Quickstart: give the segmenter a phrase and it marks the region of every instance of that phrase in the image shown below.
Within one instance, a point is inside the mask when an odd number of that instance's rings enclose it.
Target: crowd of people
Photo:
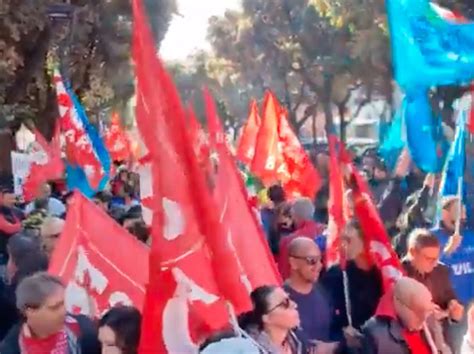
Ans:
[[[382,272],[374,264],[364,245],[364,232],[355,216],[347,222],[342,237],[342,246],[347,261],[344,267],[339,264],[326,264],[325,255],[327,244],[329,161],[326,152],[319,152],[314,161],[325,180],[315,199],[303,198],[289,199],[280,185],[276,184],[267,189],[268,200],[260,209],[262,227],[284,283],[280,287],[267,285],[257,288],[251,294],[253,310],[238,317],[239,325],[248,335],[247,339],[256,353],[288,354],[363,353],[373,354],[474,353],[474,310],[469,306],[474,297],[474,284],[470,267],[458,268],[460,263],[469,261],[472,238],[469,226],[456,227],[466,219],[466,213],[456,195],[442,199],[439,227],[432,227],[436,211],[432,206],[438,182],[435,176],[423,174],[412,166],[408,155],[402,154],[393,172],[389,171],[375,155],[365,154],[359,162],[372,189],[372,195],[406,274],[388,291],[384,291]],[[119,306],[112,308],[97,321],[84,316],[67,313],[65,305],[65,284],[58,278],[47,273],[49,259],[63,230],[71,193],[52,184],[44,186],[36,200],[26,205],[19,203],[11,187],[5,185],[0,191],[0,354],[70,353],[137,353],[140,334],[141,313],[133,307]],[[120,167],[108,190],[94,195],[93,201],[141,242],[150,244],[150,232],[143,219],[139,197],[139,179],[137,174]],[[223,353],[218,346],[222,341],[235,339],[233,331],[225,330],[199,344],[202,353]]]

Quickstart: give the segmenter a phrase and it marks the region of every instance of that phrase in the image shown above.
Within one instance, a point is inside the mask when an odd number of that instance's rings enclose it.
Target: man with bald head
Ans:
[[[362,342],[362,353],[395,354],[425,354],[432,353],[433,341],[426,336],[425,327],[426,320],[433,312],[435,308],[430,291],[421,283],[411,278],[405,277],[401,277],[394,285],[392,290],[388,291],[382,298],[376,313],[362,328],[363,339]]]
[[[290,297],[298,306],[297,308],[301,319],[301,327],[308,339],[325,343],[319,343],[319,345],[326,345],[331,339],[330,329],[332,320],[333,311],[325,291],[318,281],[322,266],[322,258],[321,251],[313,240],[305,237],[297,237],[291,241],[288,247],[288,262],[290,266],[290,276],[286,281],[284,286]]]

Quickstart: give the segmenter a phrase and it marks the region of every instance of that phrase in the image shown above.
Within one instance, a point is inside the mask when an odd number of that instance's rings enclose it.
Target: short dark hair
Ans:
[[[112,200],[112,196],[107,192],[101,191],[99,192],[98,192],[94,195],[93,199],[100,201],[101,203],[105,203],[108,204]]]
[[[416,228],[409,234],[408,241],[408,248],[414,248],[421,249],[429,247],[434,247],[439,248],[441,247],[440,242],[436,236],[432,234],[429,230],[420,228]]]
[[[286,198],[284,190],[281,185],[276,184],[268,188],[267,193],[268,198],[274,203],[276,204],[284,202]]]
[[[110,309],[99,321],[99,327],[107,326],[114,332],[117,343],[116,344],[122,351],[125,354],[136,354],[138,347],[140,338],[141,326],[141,322],[142,318],[140,313],[136,308],[129,306],[117,306]]]

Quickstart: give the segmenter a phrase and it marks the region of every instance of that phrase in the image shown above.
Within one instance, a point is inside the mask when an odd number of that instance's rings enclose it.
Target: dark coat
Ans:
[[[390,317],[384,316],[373,316],[362,328],[362,333],[363,337],[362,342],[362,347],[360,350],[360,354],[412,354],[402,334],[402,328],[398,321]]]
[[[88,354],[101,354],[101,346],[98,340],[98,335],[97,328],[90,319],[82,315],[70,315],[77,320],[80,330],[79,338],[78,338],[81,349],[81,353]],[[18,324],[11,329],[5,338],[0,344],[0,354],[21,354],[19,343],[19,337],[21,328],[21,324]]]
[[[425,285],[431,293],[433,298],[433,302],[443,310],[446,310],[450,301],[457,298],[450,279],[450,270],[445,264],[439,263],[430,274],[421,274],[414,269],[409,260],[405,259],[402,263],[407,275]]]

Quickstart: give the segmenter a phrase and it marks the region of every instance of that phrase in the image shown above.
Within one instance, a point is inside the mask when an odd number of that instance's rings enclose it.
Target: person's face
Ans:
[[[300,323],[299,315],[297,309],[297,305],[292,301],[284,290],[280,288],[276,288],[267,298],[268,310],[262,319],[265,327],[276,327],[289,330],[298,327]]]
[[[50,296],[46,300],[39,308],[30,308],[25,311],[25,315],[27,319],[27,322],[34,332],[36,330],[45,333],[54,334],[61,330],[64,326],[66,314],[65,303],[65,291],[63,287],[58,286],[55,292]]]
[[[124,171],[122,171],[119,176],[119,179],[124,182],[127,182],[128,180],[128,172]]]
[[[363,253],[364,249],[364,245],[361,237],[358,230],[352,226],[348,226],[345,230],[342,239],[342,246],[346,254],[347,260],[354,260]]]
[[[329,157],[327,154],[323,153],[320,153],[316,155],[316,162],[318,169],[325,171],[328,170],[329,162]]]
[[[427,274],[431,273],[438,263],[439,258],[440,254],[440,247],[431,247],[419,248],[414,248],[410,249],[410,253],[412,257],[412,264],[415,268],[419,272],[423,274]]]
[[[303,250],[298,251],[297,254],[290,255],[290,265],[293,271],[303,280],[308,283],[316,283],[319,278],[320,273],[322,268],[322,262],[321,253],[318,247],[315,244],[314,247],[309,247]]]
[[[60,234],[56,234],[54,235],[48,235],[42,236],[42,243],[44,251],[46,254],[46,255],[50,256],[53,252],[55,248],[57,242],[60,236]]]
[[[387,178],[387,172],[385,170],[377,168],[376,168],[372,171],[374,171],[374,179],[379,180],[383,180]]]
[[[104,326],[100,328],[99,329],[98,337],[101,344],[101,353],[104,354],[122,354],[123,352],[121,348],[117,345],[116,337],[114,332],[111,328],[107,326]]]
[[[46,184],[42,186],[40,195],[38,199],[48,199],[51,195],[51,186],[50,188],[49,184]]]
[[[454,227],[458,218],[459,208],[459,202],[455,200],[447,209],[443,210],[442,215],[443,221],[447,226],[451,226]],[[464,206],[462,206],[461,211],[461,224],[465,222],[466,218],[466,210]]]
[[[6,207],[12,207],[15,205],[16,201],[16,197],[14,193],[10,193],[6,192],[8,193],[3,193],[1,203],[2,201],[2,205]]]
[[[411,331],[418,331],[422,330],[424,323],[429,316],[433,313],[435,307],[432,301],[431,295],[428,293],[421,296],[413,296],[410,301],[404,301],[395,296],[394,301],[396,311],[405,328]]]
[[[291,216],[291,212],[290,210],[287,210],[280,212],[277,217],[277,223],[279,228],[282,229],[290,229],[293,224],[293,220]]]

